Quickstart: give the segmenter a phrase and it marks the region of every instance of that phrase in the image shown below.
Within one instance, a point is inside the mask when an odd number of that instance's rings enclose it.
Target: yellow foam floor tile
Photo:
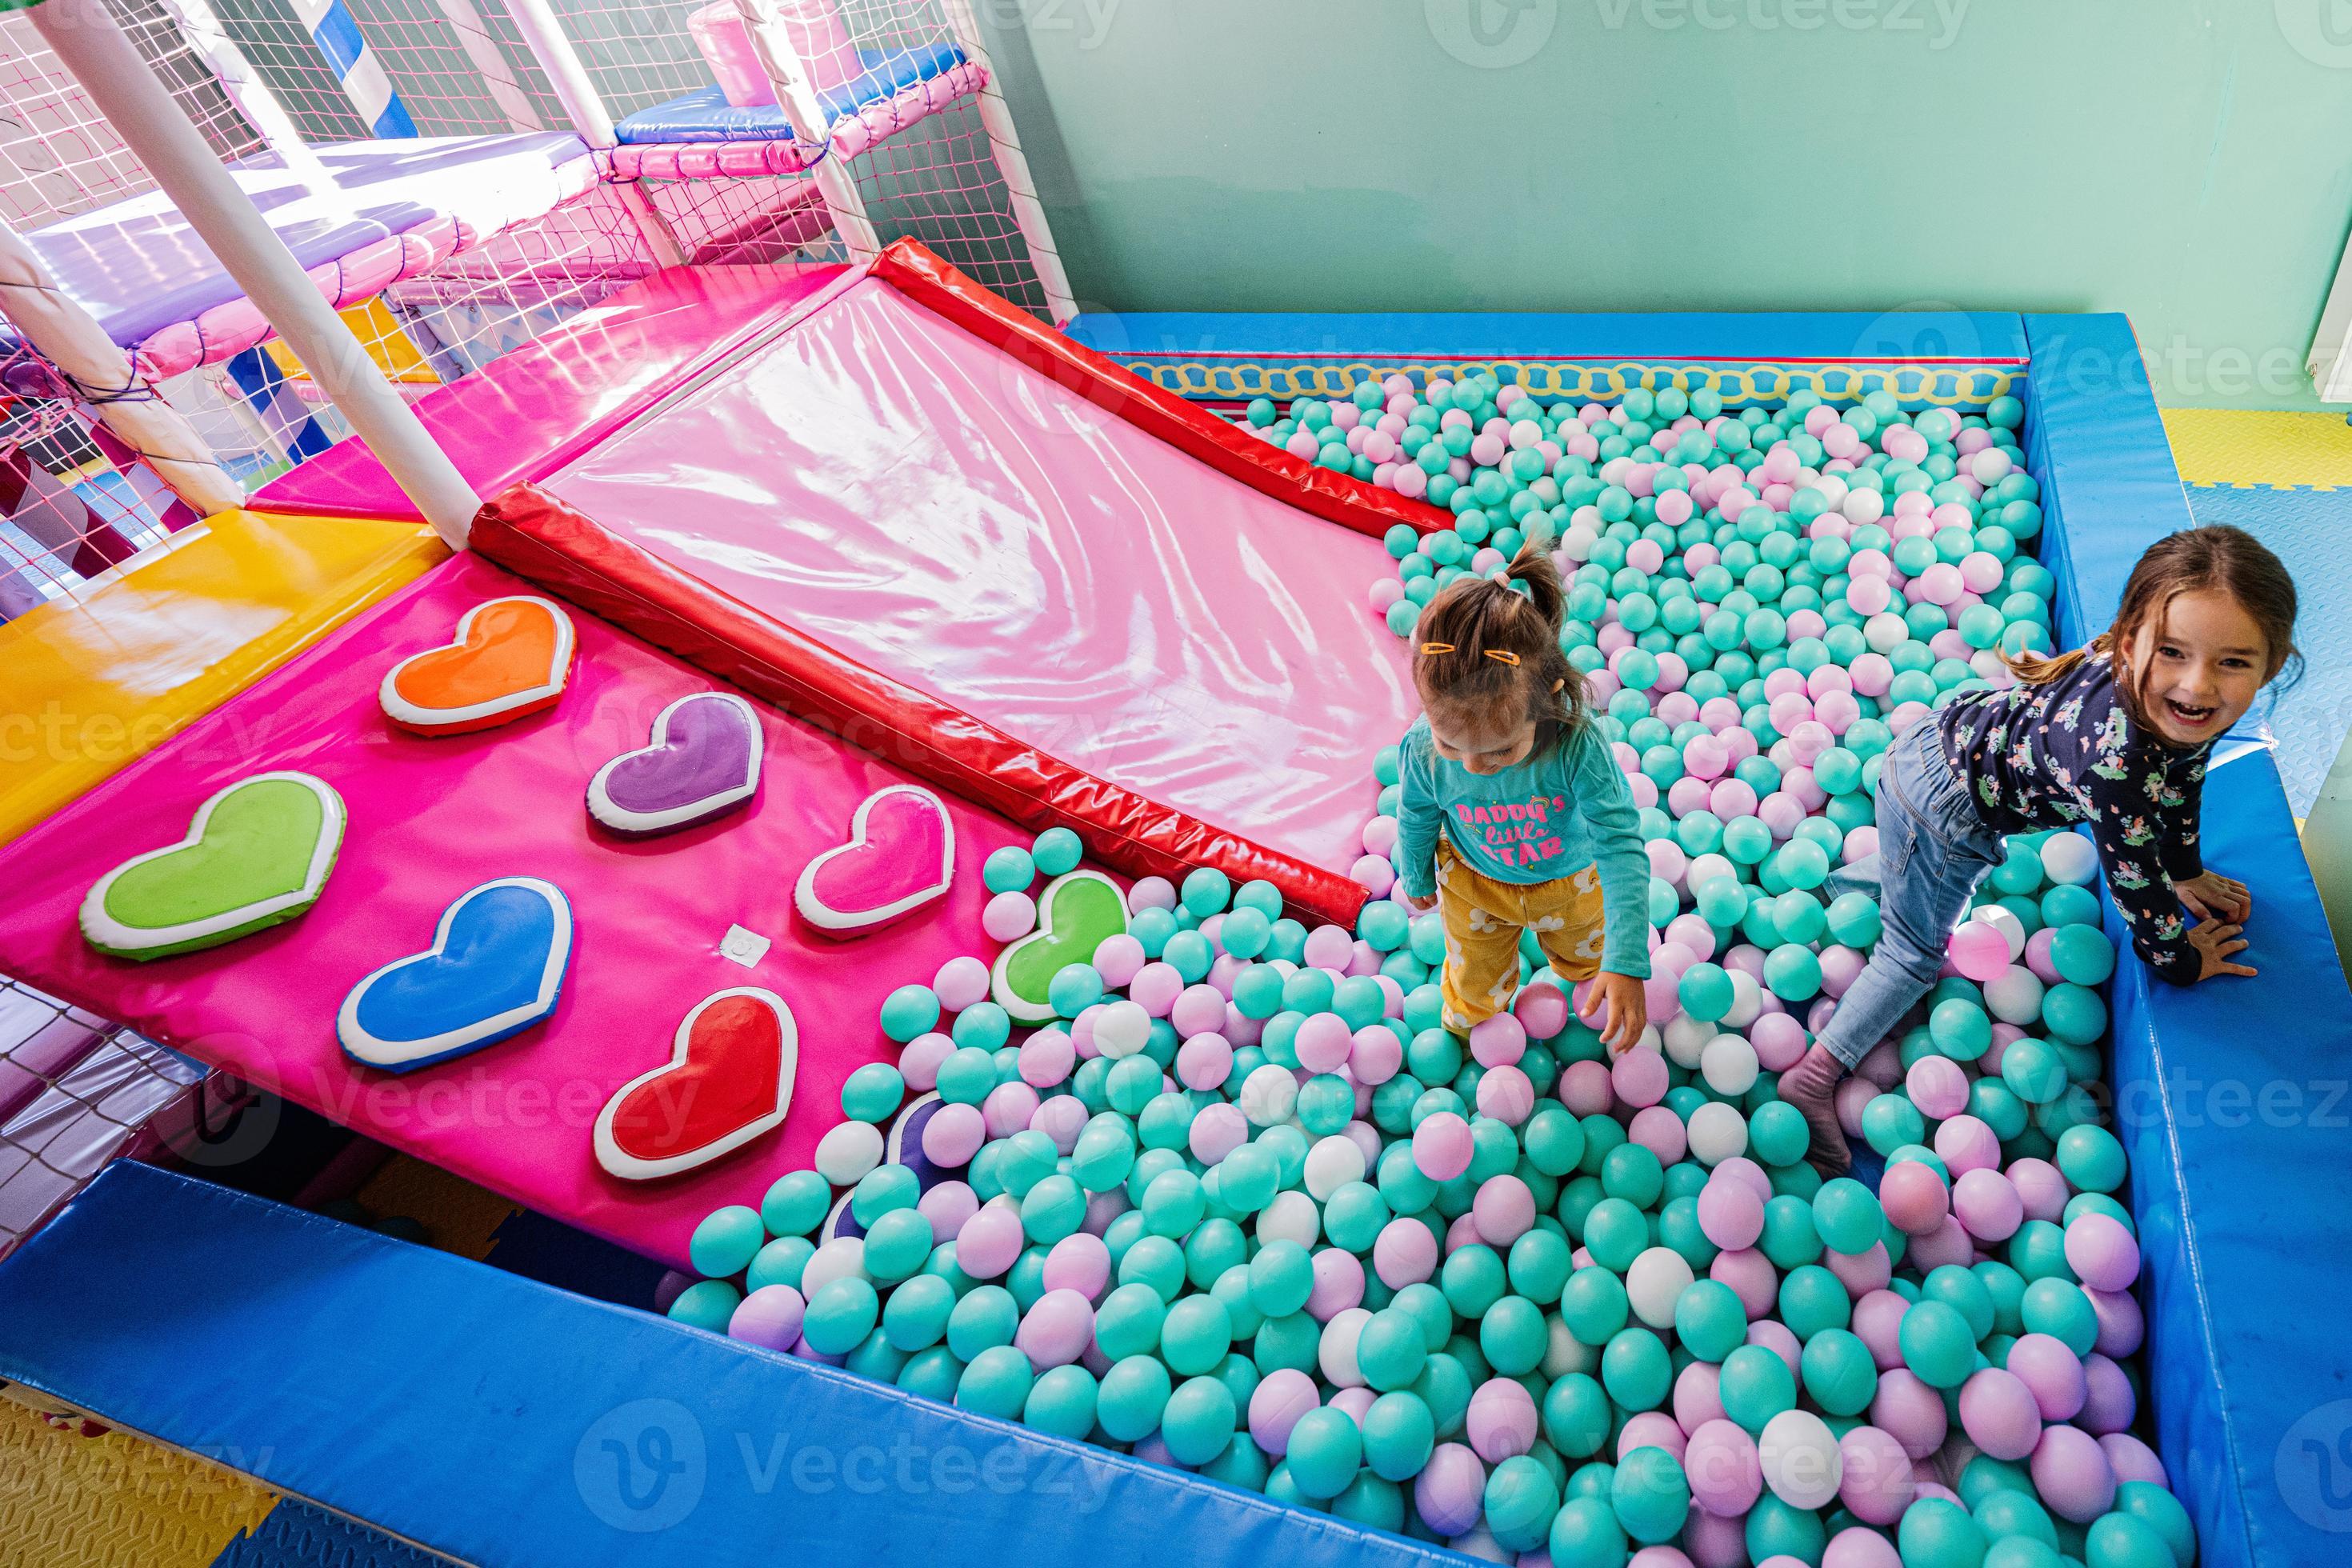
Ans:
[[[0,1398],[0,1568],[207,1568],[236,1537],[257,1528],[277,1504],[278,1495],[243,1475],[115,1431],[91,1437],[50,1425],[38,1412],[10,1398]]]
[[[2191,409],[2165,409],[2162,417],[2182,480],[2192,485],[2331,488],[2352,485],[2352,428],[2342,413]]]

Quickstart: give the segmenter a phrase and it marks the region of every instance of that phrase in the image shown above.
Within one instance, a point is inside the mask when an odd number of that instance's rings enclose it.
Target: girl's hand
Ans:
[[[1405,900],[1408,908],[1418,913],[1425,913],[1436,907],[1437,900],[1434,894],[1427,897],[1414,897],[1408,894]]]
[[[1598,1030],[1612,1056],[1622,1056],[1638,1043],[1646,1026],[1646,997],[1642,981],[1606,971],[1596,977],[1589,989],[1586,1008],[1578,1016]],[[1605,1014],[1606,1024],[1594,1023]]]
[[[2200,969],[2197,977],[2200,981],[2220,975],[2254,976],[2258,972],[2251,966],[2230,961],[2231,956],[2246,949],[2249,944],[2241,935],[2241,926],[2213,919],[2202,920],[2188,931],[2187,939],[2200,959]]]
[[[2251,897],[2244,884],[2209,870],[2193,879],[2174,883],[2174,889],[2183,906],[2201,921],[2218,919],[2242,924],[2251,912]]]

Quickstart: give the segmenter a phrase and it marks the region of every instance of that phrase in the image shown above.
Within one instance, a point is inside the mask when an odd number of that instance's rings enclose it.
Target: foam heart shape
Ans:
[[[556,1007],[572,945],[572,919],[562,890],[538,878],[499,879],[473,888],[443,910],[431,948],[383,965],[352,988],[338,1011],[337,1035],[343,1050],[356,1061],[387,1071],[405,1072],[478,1050],[545,1019]]]
[[[259,773],[228,785],[200,805],[183,840],[122,861],[90,889],[79,910],[79,926],[92,948],[118,956],[146,961],[211,947],[299,917],[316,901],[336,860],[346,823],[345,805],[333,788],[311,774],[289,771]]]
[[[801,917],[820,932],[843,939],[857,935],[900,919],[947,894],[953,879],[954,830],[944,805],[935,794],[917,785],[898,784],[878,791],[861,803],[854,816],[849,841],[815,858],[803,870],[795,887],[794,905]]]
[[[1049,883],[1039,900],[1040,930],[1006,946],[997,956],[992,973],[993,997],[1015,1021],[1036,1024],[1051,1021],[1056,1015],[1047,996],[1053,975],[1070,963],[1089,963],[1102,941],[1128,931],[1128,913],[1123,894],[1115,882],[1097,872],[1082,869],[1069,872]]]
[[[551,601],[529,595],[491,599],[466,612],[450,644],[419,652],[395,664],[384,676],[378,696],[385,714],[401,728],[429,735],[451,735],[487,729],[553,706],[565,688],[573,657],[576,631],[567,612]]]
[[[747,805],[759,785],[763,755],[763,736],[756,713],[745,699],[730,693],[706,691],[690,694],[666,706],[656,717],[647,746],[611,758],[593,777],[587,789],[587,809],[593,819],[614,832],[635,837],[673,832],[719,816]]]
[[[761,987],[735,987],[712,994],[689,1011],[675,1033],[671,1060],[626,1083],[603,1108],[593,1129],[596,1161],[608,1173],[627,1180],[649,1180],[687,1171],[719,1159],[782,1122],[790,1106],[797,1065],[797,1027],[793,1013],[781,997]]]

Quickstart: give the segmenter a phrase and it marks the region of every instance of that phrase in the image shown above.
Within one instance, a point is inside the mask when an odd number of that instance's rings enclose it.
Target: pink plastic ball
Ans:
[[[992,1279],[1005,1273],[1018,1258],[1026,1242],[1018,1206],[1001,1200],[984,1206],[962,1226],[957,1234],[957,1265],[974,1279]],[[936,1127],[940,1118],[934,1115],[930,1126]]]
[[[1969,1108],[1969,1080],[1967,1072],[1956,1059],[1941,1056],[1923,1056],[1911,1066],[1906,1080],[1909,1096],[1922,1115],[1938,1122],[1959,1115]]]
[[[2030,1472],[2040,1500],[2054,1513],[2074,1523],[2086,1524],[2112,1509],[2116,1487],[2114,1472],[2096,1438],[2077,1428],[2063,1425],[2046,1427],[2031,1458]]]
[[[788,1284],[769,1284],[749,1293],[735,1308],[727,1329],[729,1337],[776,1352],[788,1352],[799,1339],[805,1313],[805,1303],[799,1290]]]
[[[1035,928],[1037,906],[1027,892],[1013,890],[993,895],[983,908],[982,924],[984,934],[1000,942],[1009,942],[1027,934]]]
[[[1538,1433],[1538,1419],[1536,1405],[1525,1386],[1511,1378],[1494,1377],[1483,1384],[1473,1394],[1465,1419],[1465,1431],[1473,1451],[1490,1465],[1530,1451]]]
[[[2096,1350],[2109,1357],[2119,1358],[2130,1356],[2140,1349],[2145,1338],[2145,1318],[2136,1298],[2129,1294],[2093,1290],[2086,1291],[2098,1321]]]
[[[1335,1013],[1324,1012],[1311,1015],[1299,1024],[1294,1038],[1294,1048],[1300,1067],[1312,1073],[1330,1073],[1345,1064],[1353,1047],[1353,1032],[1343,1018]]]
[[[987,1138],[986,1118],[979,1107],[967,1104],[942,1104],[927,1119],[920,1137],[923,1156],[935,1165],[951,1168],[963,1166],[976,1154]]]
[[[2137,1397],[2130,1381],[2116,1362],[2095,1352],[2084,1360],[2087,1398],[2076,1424],[2097,1436],[2123,1431],[2132,1425],[2137,1411]]]
[[[1823,1264],[1845,1289],[1850,1299],[1886,1288],[1892,1278],[1893,1268],[1892,1260],[1883,1242],[1874,1242],[1869,1249],[1853,1255],[1827,1250],[1822,1256]]]
[[[1962,1426],[1969,1439],[1984,1453],[1999,1460],[2012,1461],[2030,1456],[2039,1442],[2042,1427],[2041,1414],[2033,1394],[2018,1376],[1999,1368],[1987,1367],[1972,1374],[1962,1386],[1958,1403]]]
[[[1687,1131],[1683,1119],[1669,1108],[1658,1105],[1643,1109],[1634,1115],[1627,1128],[1630,1141],[1647,1149],[1658,1158],[1662,1165],[1671,1166],[1680,1161],[1687,1151]]]
[[[1562,1073],[1558,1089],[1559,1098],[1569,1110],[1580,1116],[1607,1113],[1615,1103],[1611,1069],[1598,1061],[1582,1060],[1570,1064]]]
[[[1923,1275],[1936,1268],[1948,1264],[1965,1267],[1974,1260],[1975,1249],[1968,1235],[1956,1218],[1948,1217],[1936,1228],[1912,1239],[1906,1251],[1906,1264],[1914,1272]]]
[[[1896,1436],[1874,1425],[1858,1425],[1839,1440],[1843,1474],[1838,1496],[1845,1507],[1865,1523],[1885,1526],[1895,1524],[1915,1496],[1914,1456]]]
[[[1206,1031],[1185,1040],[1179,1049],[1175,1059],[1176,1078],[1189,1089],[1201,1091],[1213,1090],[1223,1085],[1230,1075],[1233,1063],[1233,1047],[1222,1035]]]
[[[1354,1032],[1347,1068],[1359,1084],[1374,1088],[1394,1078],[1402,1066],[1402,1047],[1394,1031],[1381,1025],[1373,1025]]]
[[[1475,1149],[1470,1128],[1464,1119],[1450,1111],[1439,1111],[1424,1119],[1413,1131],[1412,1142],[1415,1165],[1428,1178],[1441,1183],[1452,1180],[1467,1170]]]
[[[1754,1247],[1763,1232],[1765,1202],[1748,1183],[1718,1173],[1711,1177],[1697,1195],[1697,1216],[1702,1233],[1717,1247],[1726,1251],[1738,1251]]]
[[[1414,1505],[1423,1522],[1440,1536],[1453,1537],[1469,1531],[1481,1516],[1486,1476],[1485,1468],[1471,1448],[1456,1442],[1439,1444],[1413,1483]],[[1258,1445],[1271,1454],[1284,1451],[1269,1447],[1261,1439]],[[1252,1401],[1254,1436],[1256,1398]],[[1288,1426],[1283,1428],[1284,1449],[1286,1446]]]
[[[1661,1051],[1638,1047],[1625,1051],[1611,1067],[1611,1079],[1615,1095],[1625,1104],[1639,1109],[1662,1102],[1670,1086],[1669,1066]]]
[[[1227,1102],[1204,1107],[1194,1117],[1188,1131],[1187,1145],[1193,1156],[1205,1164],[1213,1164],[1249,1140],[1251,1129],[1244,1115],[1238,1107]]]
[[[966,955],[951,959],[940,966],[933,978],[932,988],[939,997],[942,1007],[949,1012],[960,1012],[986,998],[992,986],[989,966],[978,958]]]
[[[1719,1392],[1720,1368],[1713,1363],[1694,1361],[1685,1365],[1675,1379],[1672,1400],[1675,1423],[1687,1434],[1695,1434],[1706,1421],[1725,1417]]]
[[[1128,999],[1143,1007],[1153,1017],[1167,1017],[1184,988],[1181,973],[1164,961],[1146,964],[1134,977],[1128,988]]]
[[[1940,1394],[1904,1366],[1883,1372],[1869,1413],[1871,1425],[1893,1436],[1911,1459],[1916,1461],[1931,1456],[1942,1446],[1948,1430],[1947,1410]]]
[[[1024,1314],[1016,1331],[1015,1343],[1038,1372],[1076,1361],[1092,1340],[1094,1313],[1088,1299],[1076,1289],[1048,1289]]]
[[[901,1049],[898,1067],[909,1088],[920,1094],[935,1089],[938,1069],[956,1048],[950,1036],[935,1032],[919,1036]]]
[[[2110,1292],[2126,1291],[2139,1275],[2140,1258],[2138,1245],[2127,1228],[2109,1214],[2087,1213],[2075,1219],[2064,1231],[2064,1251],[2068,1263],[2084,1287]]]
[[[1107,1290],[1111,1272],[1111,1262],[1107,1246],[1100,1238],[1082,1232],[1062,1238],[1048,1251],[1043,1266],[1042,1280],[1047,1291],[1072,1290],[1089,1302],[1098,1300]]]
[[[1756,1443],[1745,1430],[1727,1419],[1709,1419],[1692,1433],[1682,1458],[1694,1504],[1707,1513],[1720,1519],[1736,1519],[1745,1515],[1761,1495],[1763,1478]]]
[[[1960,1114],[1943,1121],[1935,1132],[1934,1148],[1956,1179],[1966,1172],[1978,1169],[1999,1169],[2000,1155],[1999,1138],[1986,1123],[1972,1115]]]
[[[931,1225],[934,1236],[953,1235],[979,1209],[977,1195],[961,1181],[941,1181],[922,1194],[917,1205],[918,1211]]]
[[[1278,1458],[1286,1453],[1287,1440],[1297,1421],[1320,1405],[1316,1383],[1304,1372],[1285,1366],[1269,1373],[1260,1381],[1248,1402],[1247,1423],[1252,1440],[1266,1454]]]
[[[2024,1157],[2011,1163],[2006,1173],[2023,1203],[2024,1217],[2055,1223],[2061,1219],[2066,1205],[2073,1195],[2071,1185],[2055,1165],[2037,1158]]]
[[[1883,1373],[1904,1364],[1899,1341],[1900,1323],[1910,1304],[1901,1296],[1887,1289],[1870,1292],[1855,1300],[1849,1326],[1868,1349],[1878,1370]]]
[[[1734,1290],[1751,1320],[1773,1309],[1777,1300],[1779,1277],[1769,1258],[1759,1250],[1753,1248],[1720,1251],[1708,1267],[1708,1278]]]
[[[1526,1029],[1514,1012],[1497,1013],[1472,1027],[1468,1038],[1471,1055],[1481,1066],[1490,1068],[1507,1066],[1517,1063],[1525,1054],[1528,1037]]]
[[[1500,1066],[1488,1068],[1481,1077],[1476,1088],[1476,1106],[1479,1113],[1513,1128],[1525,1122],[1533,1110],[1536,1092],[1528,1076],[1517,1067]]]
[[[2015,1233],[2023,1221],[2023,1206],[2014,1185],[2007,1177],[1989,1168],[1965,1172],[1955,1184],[1953,1207],[1964,1228],[1977,1240],[1990,1246],[2003,1242]]]
[[[2160,1458],[2142,1440],[2125,1433],[2113,1433],[2100,1436],[2097,1440],[2117,1482],[2142,1481],[2168,1489],[2168,1477]]]
[[[1024,1080],[999,1085],[987,1095],[981,1107],[991,1139],[1007,1138],[1028,1128],[1040,1104],[1036,1089]]]
[[[1900,1554],[1896,1547],[1884,1536],[1869,1529],[1856,1526],[1845,1529],[1831,1539],[1824,1550],[1820,1568],[1902,1568]]]
[[[1318,1322],[1328,1322],[1336,1314],[1360,1305],[1363,1300],[1365,1277],[1361,1263],[1356,1257],[1338,1247],[1326,1247],[1313,1256],[1313,1284],[1306,1310]]]
[[[1917,1161],[1906,1161],[1886,1166],[1878,1194],[1888,1220],[1907,1235],[1924,1235],[1939,1227],[1949,1212],[1951,1195],[1935,1169]]]
[[[1548,1041],[1567,1027],[1569,1014],[1568,997],[1557,985],[1530,985],[1521,989],[1515,1001],[1513,1010],[1528,1039]]]
[[[2050,1422],[2070,1421],[2080,1411],[2087,1394],[2082,1363],[2065,1343],[2048,1334],[2031,1332],[2017,1337],[2006,1362],[2007,1370],[2020,1379],[2033,1394],[2043,1420]]]
[[[1948,943],[1948,957],[1961,974],[1982,984],[2004,973],[2011,962],[2007,942],[1999,930],[1984,922],[1972,921],[1961,922]]]
[[[1391,1219],[1376,1238],[1373,1253],[1374,1272],[1391,1290],[1432,1279],[1438,1264],[1438,1243],[1427,1227],[1415,1218]]]

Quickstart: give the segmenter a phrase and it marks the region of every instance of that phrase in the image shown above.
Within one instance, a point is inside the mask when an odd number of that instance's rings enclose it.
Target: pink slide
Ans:
[[[553,710],[477,733],[425,739],[394,730],[378,706],[378,682],[401,658],[447,642],[461,614],[483,601],[531,588],[467,555],[446,563],[0,851],[0,874],[13,892],[0,921],[0,969],[536,1208],[677,1264],[694,1224],[719,1205],[756,1202],[776,1175],[808,1166],[817,1138],[840,1121],[839,1086],[858,1065],[897,1058],[876,1022],[882,999],[899,984],[927,983],[949,957],[995,952],[980,929],[982,859],[1030,835],[951,799],[958,870],[951,890],[903,922],[842,943],[819,937],[793,917],[793,884],[806,865],[846,841],[859,804],[907,775],[807,726],[754,704],[764,739],[763,782],[748,809],[664,837],[632,841],[590,826],[584,792],[606,761],[645,744],[656,713],[714,682],[582,613],[571,685]],[[278,768],[310,771],[341,794],[351,818],[338,862],[318,903],[300,920],[215,949],[141,963],[100,955],[79,934],[76,910],[116,858],[179,840],[198,805],[231,782]],[[337,1045],[337,1011],[348,991],[382,964],[427,947],[443,910],[472,887],[509,876],[543,879],[563,891],[576,926],[571,967],[551,1019],[472,1054],[397,1077],[355,1065]],[[592,1157],[592,1126],[615,1090],[668,1060],[677,1026],[698,999],[747,985],[782,996],[799,1026],[797,1081],[782,1129],[695,1173],[640,1183],[608,1176]],[[748,965],[720,951],[734,927],[771,944]]]

